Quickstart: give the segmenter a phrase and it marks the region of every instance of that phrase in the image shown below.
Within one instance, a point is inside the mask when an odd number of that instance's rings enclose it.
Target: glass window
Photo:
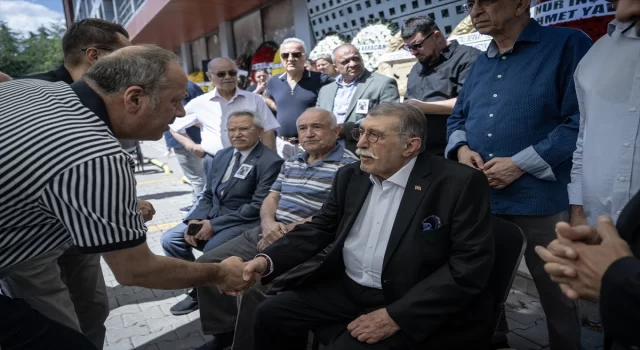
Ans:
[[[443,9],[442,11],[441,9],[442,18],[447,18],[449,17],[449,13],[448,9]]]

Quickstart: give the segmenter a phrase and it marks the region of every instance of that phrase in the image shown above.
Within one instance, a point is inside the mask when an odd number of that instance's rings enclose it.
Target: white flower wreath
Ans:
[[[381,55],[383,54],[392,36],[392,32],[388,25],[382,24],[375,24],[363,28],[353,39],[351,43],[358,48],[362,56],[364,64],[367,70],[372,71],[377,70],[380,60]]]
[[[332,55],[333,50],[340,45],[344,44],[344,41],[340,39],[340,37],[336,35],[331,35],[326,37],[319,42],[310,53],[309,58],[314,61],[321,55]]]

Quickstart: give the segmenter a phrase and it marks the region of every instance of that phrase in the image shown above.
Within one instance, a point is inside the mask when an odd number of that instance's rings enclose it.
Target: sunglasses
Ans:
[[[236,77],[238,72],[235,70],[230,70],[228,71],[222,71],[215,73],[211,73],[213,74],[219,78],[223,78],[227,75],[231,76],[230,77]]]
[[[290,53],[281,53],[280,55],[282,60],[286,60],[290,58],[288,57],[291,56],[291,58],[296,60],[301,58],[304,54],[305,53],[299,52],[294,52]]]
[[[436,31],[432,32],[420,41],[416,43],[412,44],[406,44],[402,46],[403,49],[407,51],[416,51],[421,48],[422,43],[435,33],[435,32]]]

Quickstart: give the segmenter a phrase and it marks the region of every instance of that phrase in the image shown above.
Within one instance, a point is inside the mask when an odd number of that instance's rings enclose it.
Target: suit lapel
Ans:
[[[351,116],[353,111],[355,108],[357,100],[361,98],[371,83],[372,80],[370,72],[365,70],[359,81],[355,92],[351,99],[347,113],[348,116]],[[349,120],[354,122],[356,120]]]
[[[327,94],[324,94],[321,103],[320,107],[327,110],[332,111],[333,111],[334,103],[335,98],[337,93],[338,87],[337,83],[333,82],[327,86]]]
[[[409,226],[413,220],[417,210],[418,210],[430,185],[428,180],[428,176],[431,172],[428,156],[423,153],[418,158],[411,173],[400,204],[389,239],[383,262],[383,271]]]
[[[212,191],[217,194],[217,189],[231,160],[234,150],[230,149],[225,152],[221,154],[220,166],[218,166],[212,170],[214,176],[212,178]],[[218,163],[214,159],[214,163]],[[213,164],[214,168],[217,164]]]
[[[250,165],[254,167],[259,157],[262,153],[262,144],[258,143],[252,151],[247,158],[242,164]],[[231,174],[229,181],[225,189],[222,197],[226,197],[226,196],[230,191],[239,179],[234,176],[236,174]]]
[[[363,206],[372,186],[372,184],[369,178],[369,174],[359,170],[350,180],[348,186],[347,184],[348,193],[346,197],[344,213],[345,220],[345,224],[342,229],[341,235],[346,237],[349,233]],[[340,240],[341,236],[337,238]]]

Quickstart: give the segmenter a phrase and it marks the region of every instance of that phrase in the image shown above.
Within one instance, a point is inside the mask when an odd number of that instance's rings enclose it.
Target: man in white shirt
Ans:
[[[213,90],[190,101],[185,107],[186,116],[175,120],[171,126],[172,135],[188,150],[202,158],[207,154],[214,156],[218,151],[231,146],[226,128],[229,115],[235,111],[251,110],[261,119],[261,123],[264,127],[264,132],[261,136],[263,145],[275,151],[275,129],[281,127],[260,95],[237,88],[238,80],[238,69],[235,63],[227,58],[216,58],[209,62],[207,75],[215,86]],[[189,127],[200,123],[202,130],[202,142],[199,146],[189,138],[185,131]]]

